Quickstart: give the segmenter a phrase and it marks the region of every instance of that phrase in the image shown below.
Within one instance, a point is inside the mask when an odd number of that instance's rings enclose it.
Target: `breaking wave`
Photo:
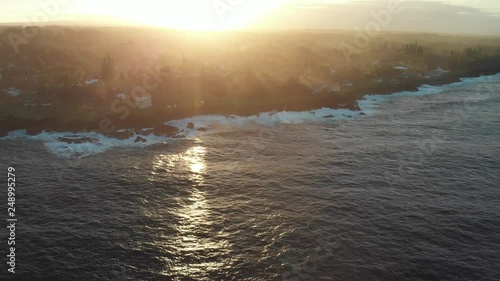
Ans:
[[[285,111],[279,112],[267,112],[248,117],[215,115],[202,115],[184,119],[168,121],[164,124],[179,128],[180,133],[176,139],[152,135],[139,135],[135,134],[129,138],[121,140],[96,133],[64,133],[46,132],[33,136],[27,135],[25,129],[11,132],[0,140],[9,140],[24,139],[42,141],[49,151],[62,158],[80,158],[104,152],[114,147],[134,147],[141,148],[161,143],[169,143],[177,139],[191,139],[220,128],[229,128],[250,126],[271,127],[284,124],[299,124],[315,122],[331,122],[355,118],[366,118],[376,114],[378,106],[389,99],[416,96],[424,96],[453,91],[458,88],[463,89],[469,87],[475,92],[479,92],[483,89],[491,91],[493,87],[498,87],[498,82],[500,77],[500,73],[495,75],[472,78],[464,78],[459,82],[447,85],[437,86],[424,85],[414,92],[407,91],[386,95],[367,95],[358,102],[361,112],[347,109],[342,109],[323,108],[314,110],[298,112]],[[195,129],[188,129],[188,123],[194,123]]]

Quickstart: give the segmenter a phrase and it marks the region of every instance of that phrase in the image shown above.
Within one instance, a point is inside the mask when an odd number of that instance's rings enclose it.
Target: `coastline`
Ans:
[[[128,118],[121,120],[115,116],[101,116],[100,119],[109,118],[113,121],[113,132],[104,133],[99,130],[99,123],[94,120],[87,121],[83,120],[74,120],[63,124],[57,119],[13,119],[5,118],[0,120],[0,137],[4,137],[13,131],[26,130],[27,135],[34,136],[43,132],[60,133],[70,133],[75,134],[92,132],[101,134],[105,136],[124,140],[136,135],[151,135],[174,138],[179,137],[179,132],[186,128],[179,128],[165,124],[172,121],[191,118],[197,116],[216,115],[228,118],[257,116],[268,113],[270,116],[275,113],[284,111],[299,112],[315,110],[323,108],[336,109],[347,109],[364,115],[358,104],[366,95],[390,95],[401,92],[417,92],[423,85],[438,86],[447,86],[461,81],[468,78],[476,78],[497,75],[500,71],[491,69],[486,71],[470,71],[464,76],[457,73],[450,73],[446,76],[431,80],[426,83],[421,82],[386,86],[370,90],[366,89],[359,89],[347,95],[338,96],[334,99],[330,96],[313,99],[309,102],[284,103],[280,105],[273,104],[248,107],[224,106],[193,108],[181,111],[167,112],[153,112],[150,116],[138,115],[132,115]],[[322,116],[328,118],[334,116]],[[207,128],[196,128],[202,130]]]

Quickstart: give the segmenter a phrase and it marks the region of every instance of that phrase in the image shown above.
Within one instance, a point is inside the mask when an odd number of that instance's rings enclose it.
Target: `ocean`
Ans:
[[[447,86],[422,86],[418,92],[405,92],[382,96],[367,96],[359,104],[364,115],[347,110],[321,109],[305,112],[266,113],[250,117],[204,116],[168,122],[183,129],[189,121],[208,131],[184,130],[185,138],[175,139],[146,136],[147,143],[136,144],[132,140],[116,140],[86,133],[100,139],[98,144],[65,144],[56,139],[68,133],[44,133],[37,136],[26,136],[22,130],[0,139],[1,166],[6,175],[8,166],[16,168],[16,274],[8,273],[6,263],[0,276],[17,280],[473,280],[500,281],[500,75],[467,79]],[[4,261],[8,252],[8,231],[4,229],[2,236]]]

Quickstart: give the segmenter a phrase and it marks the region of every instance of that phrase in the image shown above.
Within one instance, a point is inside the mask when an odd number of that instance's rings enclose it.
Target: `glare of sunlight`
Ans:
[[[189,148],[184,152],[173,154],[163,154],[157,156],[153,163],[152,180],[158,176],[165,176],[165,173],[179,177],[183,176],[187,174],[189,179],[195,183],[202,184],[204,179],[204,175],[206,168],[205,156],[206,152],[206,148],[200,145]]]
[[[168,246],[162,241],[158,241],[157,246],[161,248],[167,247],[176,254],[179,258],[173,260],[165,258],[166,269],[161,273],[169,277],[173,273],[178,276],[189,278],[197,277],[202,279],[226,266],[229,260],[214,261],[210,257],[214,252],[229,253],[230,243],[225,239],[212,235],[212,225],[216,223],[216,217],[211,213],[210,203],[202,186],[206,169],[206,149],[198,140],[197,144],[180,153],[162,154],[157,156],[154,161],[152,177],[156,179],[162,176],[175,180],[181,181],[188,179],[195,184],[191,187],[187,187],[176,199],[179,205],[169,209],[169,214],[176,216],[179,222],[175,224],[176,233],[169,241]],[[190,259],[187,263],[184,259]]]
[[[206,166],[204,159],[204,158],[206,151],[204,147],[200,146],[196,146],[191,148],[187,150],[183,157],[183,158],[189,165],[192,173],[196,174],[200,174],[201,173],[205,170]]]
[[[79,6],[75,8],[76,12],[88,14],[108,15],[137,23],[154,26],[167,27],[178,29],[204,31],[232,30],[246,27],[276,8],[285,0],[270,1],[266,0],[239,1],[231,0],[197,0],[167,1],[145,0],[140,1],[124,0],[114,0],[106,1],[88,0],[79,2]]]

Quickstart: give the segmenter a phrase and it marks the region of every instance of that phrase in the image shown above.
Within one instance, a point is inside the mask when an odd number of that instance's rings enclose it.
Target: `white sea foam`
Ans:
[[[7,136],[0,139],[11,140],[15,140],[22,139],[42,141],[47,149],[59,157],[64,158],[81,158],[96,154],[101,153],[115,147],[145,147],[160,143],[172,142],[170,138],[160,137],[151,134],[147,136],[141,135],[134,135],[127,139],[122,140],[105,136],[101,134],[91,132],[74,134],[75,133],[61,132],[57,133],[53,132],[43,132],[34,136],[27,135],[25,130],[17,130],[9,133]],[[95,139],[95,142],[73,143],[69,143],[59,140],[59,138],[77,139],[86,138]],[[135,139],[139,136],[148,141],[146,142],[135,142]]]
[[[283,124],[297,124],[315,122],[329,122],[347,119],[369,117],[376,114],[378,106],[386,100],[397,97],[422,96],[437,94],[468,86],[489,85],[500,82],[500,73],[496,75],[473,78],[464,78],[459,82],[448,85],[438,86],[423,85],[415,92],[400,92],[388,95],[368,95],[357,103],[364,115],[359,112],[346,109],[339,109],[323,108],[314,110],[298,112],[285,111],[279,112],[268,112],[248,117],[234,116],[211,115],[195,116],[191,118],[170,121],[165,124],[177,127],[181,130],[180,135],[186,138],[195,138],[201,133],[200,128],[204,128],[208,132],[223,128],[257,126],[268,128]],[[80,158],[95,154],[101,153],[115,147],[145,147],[160,143],[167,143],[173,141],[172,139],[153,135],[134,135],[126,140],[121,140],[94,133],[78,133],[74,138],[91,138],[97,141],[78,144],[69,144],[58,139],[76,135],[71,133],[52,133],[44,132],[35,136],[28,136],[25,130],[12,131],[5,137],[0,139],[9,140],[23,139],[43,141],[49,151],[62,158]],[[134,142],[138,136],[144,138],[148,142]],[[190,122],[195,123],[195,129],[186,129]],[[486,90],[491,90],[496,87],[487,86]]]
[[[267,128],[283,124],[298,124],[312,122],[330,122],[333,120],[341,120],[360,116],[360,112],[354,111],[347,109],[340,109],[323,108],[315,110],[298,112],[287,111],[275,112],[267,112],[256,115],[246,117],[238,116],[208,115],[202,115],[184,119],[166,122],[165,124],[179,128],[182,134],[187,138],[193,138],[200,134],[199,128],[209,129],[209,131],[220,128],[254,126],[267,127]],[[187,129],[188,123],[195,123],[195,129]]]
[[[214,115],[207,115],[197,116],[185,119],[166,122],[167,125],[178,127],[186,138],[192,138],[197,136],[201,133],[195,129],[187,129],[187,125],[191,122],[195,124],[196,128],[205,128],[211,130],[221,127],[239,127],[251,125],[255,125],[265,127],[270,127],[281,124],[297,124],[311,122],[330,122],[334,120],[368,117],[376,113],[377,107],[383,102],[396,97],[424,96],[437,94],[470,85],[478,85],[482,83],[494,81],[499,81],[500,73],[499,74],[490,76],[483,76],[475,78],[464,78],[460,81],[452,84],[437,86],[423,85],[416,91],[405,91],[387,95],[366,95],[362,100],[358,101],[358,106],[365,115],[360,115],[360,112],[343,109],[337,109],[325,108],[308,111],[296,112],[287,111],[279,112],[268,112],[257,115],[247,117]]]

